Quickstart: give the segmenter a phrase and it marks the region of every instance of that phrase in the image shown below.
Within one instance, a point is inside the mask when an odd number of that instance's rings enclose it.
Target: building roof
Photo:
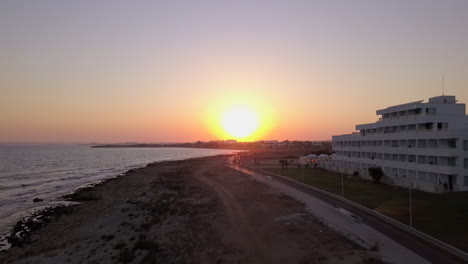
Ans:
[[[408,103],[397,105],[385,108],[386,109],[381,109],[376,111],[377,115],[381,115],[392,112],[401,111],[411,109],[415,109],[419,107],[420,105],[424,100],[419,100],[421,101],[416,101]]]

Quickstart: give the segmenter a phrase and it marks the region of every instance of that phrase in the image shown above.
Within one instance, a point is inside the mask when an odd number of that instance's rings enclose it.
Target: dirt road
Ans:
[[[227,222],[216,225],[217,233],[222,234],[221,238],[225,247],[236,248],[238,253],[233,256],[233,263],[360,263],[374,258],[376,254],[359,248],[358,246],[330,230],[305,211],[304,205],[254,180],[248,176],[235,170],[226,167],[226,162],[220,162],[207,164],[196,171],[194,177],[204,183],[216,193],[223,207],[220,211],[224,212]]]

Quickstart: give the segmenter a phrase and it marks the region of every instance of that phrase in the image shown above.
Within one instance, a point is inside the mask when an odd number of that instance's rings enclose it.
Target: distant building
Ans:
[[[278,144],[278,140],[264,140],[260,141],[257,141],[264,144]]]
[[[261,141],[257,141],[257,143],[260,143],[263,148],[272,149],[278,148],[278,140],[263,140]]]
[[[396,185],[415,188],[430,192],[463,191],[468,191],[468,118],[465,111],[465,104],[457,103],[455,96],[439,96],[430,98],[428,102],[418,101],[389,107],[375,112],[382,117],[375,123],[357,125],[355,129],[360,132],[345,135],[333,136],[332,141],[334,150],[336,154],[330,162],[324,165],[325,168],[349,174],[358,173],[360,177],[369,178],[367,168],[372,167],[381,167],[385,173],[384,182]]]

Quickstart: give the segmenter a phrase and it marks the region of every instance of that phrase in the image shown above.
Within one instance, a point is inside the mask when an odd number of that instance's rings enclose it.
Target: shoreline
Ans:
[[[222,149],[244,151],[254,150],[251,146],[245,147],[246,143],[248,145],[253,144],[249,142],[239,142],[234,144],[218,143],[204,143],[200,144],[184,143],[146,143],[124,144],[108,144],[92,145],[91,148],[177,148],[200,149],[211,149],[213,150],[218,149]]]
[[[307,213],[302,203],[249,178],[245,175],[227,167],[228,154],[182,160],[150,163],[144,167],[130,170],[121,176],[112,178],[91,187],[79,189],[65,198],[78,203],[43,213],[44,224],[33,223],[26,239],[18,245],[0,253],[0,263],[145,263],[149,262],[172,263],[286,263],[301,263],[329,261],[339,263],[354,263],[366,260],[381,263],[378,252],[364,249],[343,237]],[[290,243],[284,244],[285,239]]]
[[[96,187],[103,185],[118,178],[127,176],[140,170],[155,164],[174,163],[199,159],[218,157],[229,157],[238,154],[222,154],[200,157],[196,157],[185,159],[165,160],[150,162],[143,166],[129,169],[122,173],[94,182],[89,183],[78,187],[70,192],[55,198],[53,202],[40,206],[40,209],[36,209],[29,212],[25,211],[19,219],[13,224],[6,227],[9,231],[0,235],[0,253],[7,251],[13,247],[20,247],[30,242],[30,237],[33,232],[42,228],[62,215],[71,213],[71,207],[87,201],[92,201],[93,197],[82,197],[81,194],[91,190]],[[42,198],[34,198],[41,200],[37,202],[42,202]]]

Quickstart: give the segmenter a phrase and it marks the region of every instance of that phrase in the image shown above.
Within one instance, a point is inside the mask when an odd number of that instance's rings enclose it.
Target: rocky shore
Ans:
[[[363,249],[325,226],[305,211],[302,204],[227,167],[227,157],[210,157],[181,161],[154,163],[142,168],[129,171],[120,177],[110,179],[94,186],[82,189],[63,198],[76,204],[69,206],[59,206],[44,210],[17,223],[8,239],[13,248],[0,253],[0,263],[380,263],[378,252]]]

